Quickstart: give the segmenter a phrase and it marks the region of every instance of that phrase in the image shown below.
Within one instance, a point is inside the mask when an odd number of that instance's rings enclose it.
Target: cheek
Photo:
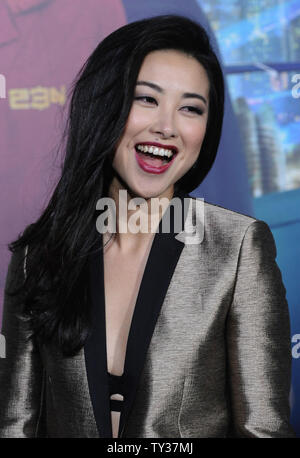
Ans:
[[[140,132],[145,126],[149,120],[147,115],[144,110],[138,110],[138,108],[133,108],[131,111],[127,121],[126,128],[124,134],[127,138],[132,137]]]
[[[206,123],[198,123],[198,125],[191,126],[193,125],[188,126],[188,127],[185,132],[186,144],[188,147],[188,149],[196,153],[196,155],[200,151],[202,143],[203,142],[206,130]]]
[[[118,146],[116,150],[115,158],[113,162],[113,164],[120,160],[123,156],[124,151],[129,147],[131,148],[134,143],[134,138],[137,133],[139,129],[139,120],[137,116],[135,116],[131,113],[128,119],[121,139],[118,144]]]
[[[117,147],[112,166],[116,167],[120,166],[128,160],[128,148],[130,149],[135,145],[136,138],[145,126],[146,119],[143,119],[143,114],[136,109],[132,109],[128,118],[123,135]]]

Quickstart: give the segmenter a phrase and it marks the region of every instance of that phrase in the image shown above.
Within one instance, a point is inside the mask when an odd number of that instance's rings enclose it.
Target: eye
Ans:
[[[182,110],[186,111],[186,110],[191,113],[196,113],[198,115],[202,115],[204,112],[204,110],[200,108],[191,106],[187,106],[182,108],[184,109]]]
[[[152,97],[148,96],[135,96],[134,99],[135,100],[141,101],[146,103],[147,104],[157,104],[156,100]]]

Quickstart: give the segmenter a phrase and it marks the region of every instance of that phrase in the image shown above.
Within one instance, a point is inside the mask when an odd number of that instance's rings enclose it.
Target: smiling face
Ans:
[[[174,190],[174,185],[193,165],[198,158],[205,133],[207,124],[209,103],[209,82],[205,69],[196,59],[181,52],[173,50],[163,50],[149,53],[144,60],[137,79],[134,98],[124,132],[118,144],[112,166],[126,185],[126,189],[132,196],[151,197],[165,197],[172,198]],[[111,184],[111,189],[122,189],[123,186],[115,174]]]

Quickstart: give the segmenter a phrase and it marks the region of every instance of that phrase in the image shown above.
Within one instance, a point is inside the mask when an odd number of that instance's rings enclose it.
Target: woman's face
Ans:
[[[151,197],[165,197],[172,198],[175,184],[193,165],[198,157],[205,134],[207,124],[209,103],[209,81],[204,67],[194,58],[178,51],[172,50],[163,50],[149,53],[145,58],[141,67],[137,80],[134,99],[126,125],[124,133],[118,144],[113,162],[113,167],[126,185],[132,196]],[[123,188],[116,175],[111,183],[118,189]],[[166,160],[172,154],[170,163]],[[158,152],[165,156],[154,154]]]

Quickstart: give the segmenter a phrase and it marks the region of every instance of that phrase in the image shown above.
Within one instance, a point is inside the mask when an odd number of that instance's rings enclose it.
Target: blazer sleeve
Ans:
[[[288,437],[297,437],[290,424],[289,394],[291,379],[291,358],[289,313],[285,288],[283,284],[280,270],[275,260],[277,252],[274,239],[268,225],[264,221],[256,220],[248,226],[242,242],[239,255],[233,299],[227,321],[227,347],[229,378],[229,387],[231,395],[231,407],[233,418],[234,437],[259,437],[263,438]]]
[[[1,332],[6,342],[6,357],[0,359],[0,438],[22,438],[37,437],[40,412],[42,389],[43,368],[38,349],[28,337],[28,324],[18,316],[22,305],[18,296],[8,296],[7,291],[19,284],[24,278],[23,253],[12,253],[12,255],[7,274],[5,286],[2,327]]]

